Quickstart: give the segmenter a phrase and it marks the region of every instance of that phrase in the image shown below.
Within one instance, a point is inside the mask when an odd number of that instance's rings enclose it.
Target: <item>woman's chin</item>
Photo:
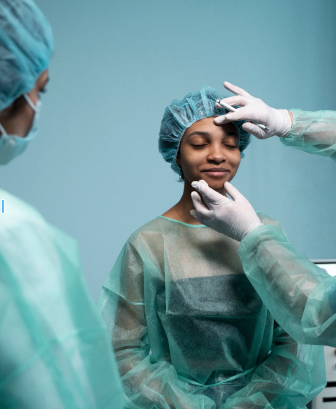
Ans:
[[[223,193],[224,189],[224,183],[227,181],[226,178],[222,178],[224,179],[219,181],[207,180],[205,180],[209,186],[211,188],[216,191],[220,193]]]
[[[218,192],[224,194],[225,192],[224,187],[224,183],[227,181],[229,181],[229,177],[225,176],[220,178],[206,177],[208,176],[203,174],[197,177],[194,177],[194,180],[203,180],[207,183],[209,187]]]

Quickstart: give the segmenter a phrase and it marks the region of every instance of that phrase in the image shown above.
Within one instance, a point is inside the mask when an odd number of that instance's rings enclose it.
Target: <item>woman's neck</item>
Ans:
[[[163,215],[163,216],[189,224],[195,224],[199,225],[200,224],[190,213],[191,210],[194,209],[193,203],[191,197],[191,192],[194,190],[189,182],[185,180],[184,184],[184,188],[182,196],[179,202],[166,212]]]
[[[194,207],[191,197],[191,193],[196,190],[191,186],[191,182],[187,181],[184,181],[184,188],[182,196],[179,202],[162,215],[162,216],[183,222],[188,224],[201,225],[190,213],[190,212]],[[227,195],[225,190],[223,186],[223,190],[217,192],[223,195]]]
[[[195,224],[199,225],[200,223],[189,213],[194,207],[191,197],[191,193],[196,190],[193,189],[189,181],[184,181],[184,188],[182,196],[179,202],[166,212],[163,215],[163,216],[189,224]],[[226,194],[226,193],[223,187],[223,191],[218,192],[222,194]]]

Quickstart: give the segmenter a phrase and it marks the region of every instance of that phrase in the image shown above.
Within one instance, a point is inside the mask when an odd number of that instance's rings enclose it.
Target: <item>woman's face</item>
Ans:
[[[22,95],[8,107],[0,112],[0,122],[8,134],[13,134],[25,138],[31,129],[35,115],[34,110],[30,107]],[[49,79],[48,70],[44,70],[38,78],[33,89],[28,94],[28,95],[35,106],[40,97],[40,94],[44,92]]]
[[[196,122],[186,130],[181,141],[179,152],[176,161],[182,168],[185,183],[189,183],[202,179],[206,181],[211,188],[217,191],[222,191],[224,183],[233,179],[238,169],[241,159],[241,154],[239,150],[239,142],[238,131],[232,123],[219,126],[214,123],[213,117],[208,117]]]

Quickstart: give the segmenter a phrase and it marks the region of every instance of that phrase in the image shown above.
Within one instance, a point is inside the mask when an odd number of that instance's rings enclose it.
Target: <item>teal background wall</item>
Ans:
[[[39,135],[22,157],[0,170],[1,187],[36,206],[49,221],[77,239],[81,250],[85,276],[92,294],[96,298],[125,241],[135,229],[164,212],[179,200],[183,186],[157,151],[158,132],[164,109],[174,98],[182,98],[187,92],[199,90],[205,84],[221,90],[223,81],[227,80],[244,88],[276,108],[300,108],[305,110],[336,109],[336,2],[332,0],[257,0],[207,0],[98,0],[36,0],[53,25],[56,44],[56,51],[50,67],[51,82],[43,103]],[[233,184],[251,201],[255,208],[279,220],[298,251],[310,258],[336,258],[336,164],[329,159],[313,156],[284,146],[275,137],[266,141],[253,140]]]

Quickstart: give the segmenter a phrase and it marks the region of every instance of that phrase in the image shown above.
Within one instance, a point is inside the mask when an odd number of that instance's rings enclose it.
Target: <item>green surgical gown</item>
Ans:
[[[0,189],[0,204],[4,199],[4,213],[0,212],[0,408],[5,409],[91,409],[96,408],[117,409],[122,407],[122,389],[116,365],[104,326],[88,293],[83,280],[77,245],[75,241],[58,230],[47,224],[36,210],[4,191]]]
[[[287,136],[280,138],[281,142],[288,146],[291,146],[309,153],[329,157],[336,161],[336,111],[324,111],[310,112],[294,109],[290,111],[293,113],[293,127]]]
[[[272,409],[300,409],[324,388],[325,382],[323,347],[298,345],[280,326],[274,325],[273,318],[245,276],[237,251],[239,243],[203,225],[190,225],[160,216],[143,226],[130,237],[121,252],[103,288],[98,305],[109,330],[125,392],[125,409],[213,409],[217,408]],[[274,220],[261,215],[263,222],[278,225]]]
[[[326,345],[336,347],[336,277],[332,277],[307,259],[299,255],[287,238],[276,226],[266,225],[255,229],[243,239],[239,248],[239,253],[246,275],[277,322],[298,342],[311,344]],[[292,110],[294,118],[293,127],[288,136],[280,139],[284,144],[315,154],[329,157],[336,161],[336,111],[307,112],[298,110]]]

